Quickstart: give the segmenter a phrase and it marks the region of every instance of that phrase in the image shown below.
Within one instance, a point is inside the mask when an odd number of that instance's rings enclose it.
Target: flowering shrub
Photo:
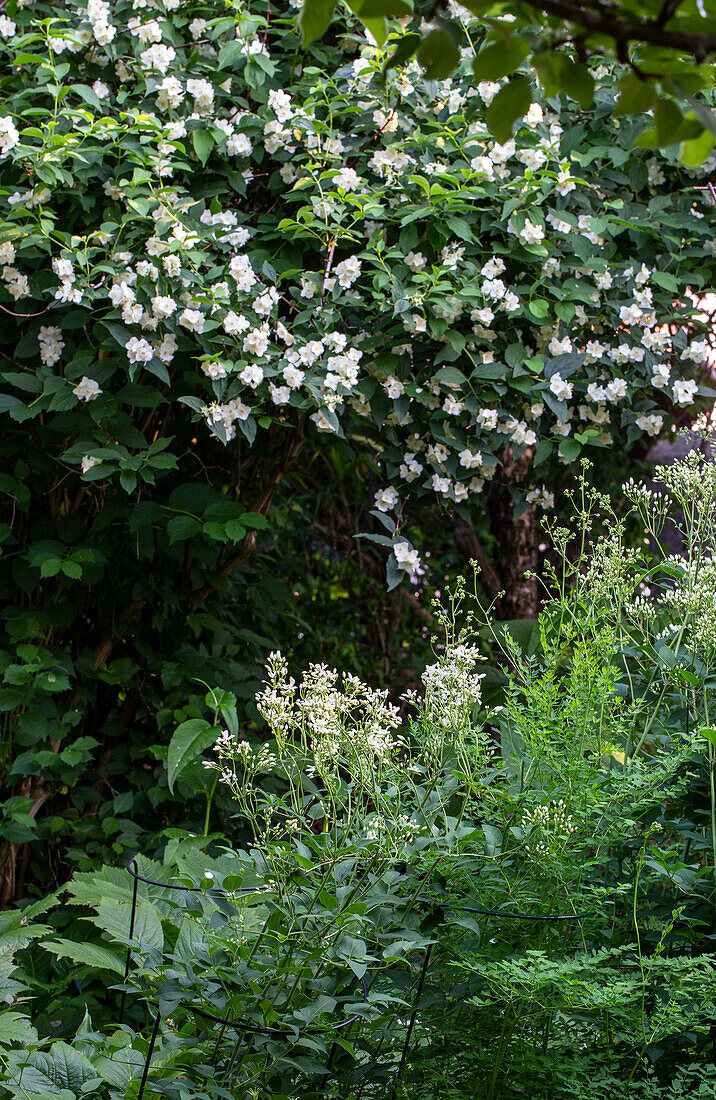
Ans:
[[[513,138],[499,145],[486,130],[485,116],[499,83],[472,84],[464,72],[443,83],[423,80],[416,61],[382,75],[382,51],[347,38],[324,59],[325,72],[292,61],[297,41],[290,11],[265,18],[249,6],[217,11],[208,5],[139,7],[94,1],[47,11],[20,5],[5,29],[3,52],[23,98],[30,92],[38,107],[26,126],[8,98],[3,143],[3,260],[10,312],[27,319],[4,407],[15,420],[71,414],[63,460],[90,484],[119,476],[127,492],[178,462],[166,430],[150,443],[129,432],[123,442],[112,427],[138,407],[167,411],[179,401],[205,420],[204,429],[228,443],[307,416],[321,433],[367,433],[384,454],[387,487],[375,501],[386,517],[409,495],[433,494],[453,506],[479,499],[507,447],[531,454],[532,474],[520,498],[549,508],[553,459],[571,464],[584,449],[655,435],[699,392],[692,371],[708,352],[689,293],[705,285],[713,252],[702,199],[672,157],[632,150],[634,128],[604,118],[613,93],[607,68],[598,71],[600,108],[594,121],[555,99],[530,105]],[[396,534],[392,580],[416,565]]]

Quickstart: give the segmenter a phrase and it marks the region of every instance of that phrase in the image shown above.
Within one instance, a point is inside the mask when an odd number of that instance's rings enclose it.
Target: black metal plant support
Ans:
[[[497,917],[509,920],[542,921],[547,922],[570,921],[579,920],[593,915],[593,910],[575,914],[532,914],[507,912],[499,910],[490,910],[457,903],[433,902],[429,899],[419,899],[441,909],[450,909],[462,912],[470,912],[489,917]],[[402,1079],[425,980],[435,944],[431,943],[426,948],[417,984],[410,1017],[396,1075],[390,1095],[390,1100],[395,1100],[397,1085]]]
[[[222,1025],[222,1034],[227,1027],[239,1034],[258,1034],[285,1038],[293,1042],[299,1036],[324,1035],[338,1032],[346,1028],[360,1018],[360,1013],[355,1013],[336,1024],[298,1029],[263,1027],[211,1013],[195,1005],[186,1005],[189,1011],[205,1020]],[[207,889],[157,881],[140,875],[137,862],[133,857],[125,866],[133,879],[132,903],[130,917],[130,939],[133,939],[136,917],[139,881],[164,889],[229,897],[239,893],[243,895],[267,891],[265,886],[243,887],[233,891],[226,891],[216,886]],[[158,1004],[143,1070],[137,1100],[142,1100],[147,1082],[152,1058],[161,1022],[161,1013]],[[119,1023],[123,1021],[132,950],[130,945],[125,962],[124,985],[120,1006]],[[366,1004],[368,1000],[368,984],[364,975],[359,980],[362,992],[362,1003]],[[337,1046],[334,1042],[330,1052],[324,1082],[330,1073]]]

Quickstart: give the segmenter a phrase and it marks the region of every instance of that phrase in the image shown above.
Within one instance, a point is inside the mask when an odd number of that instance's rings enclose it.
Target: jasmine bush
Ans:
[[[534,615],[535,591],[520,576],[538,561],[536,511],[558,505],[581,451],[597,453],[603,482],[620,481],[648,443],[711,391],[698,373],[707,351],[706,324],[694,301],[712,277],[713,246],[707,194],[696,187],[712,168],[636,142],[640,123],[612,117],[618,69],[595,66],[596,108],[587,115],[575,100],[533,92],[512,139],[494,142],[486,120],[502,80],[471,81],[466,56],[451,79],[427,79],[416,62],[384,68],[392,46],[368,45],[352,16],[330,40],[302,55],[292,7],[202,3],[12,3],[1,18],[0,55],[5,91],[0,140],[0,239],[3,354],[2,520],[4,624],[0,697],[4,726],[3,897],[25,896],[28,880],[56,882],[90,850],[99,856],[131,849],[145,820],[157,830],[181,816],[163,784],[161,760],[170,729],[202,704],[193,681],[230,662],[246,720],[262,657],[296,632],[294,624],[255,554],[270,514],[279,529],[285,513],[272,506],[287,475],[324,460],[340,471],[369,470],[373,513],[343,535],[366,534],[386,559],[390,586],[419,579],[426,566],[417,522],[421,503],[500,538],[479,551],[487,593],[506,588],[502,618]],[[481,25],[462,10],[464,41],[480,44]],[[295,511],[298,476],[279,503]],[[266,639],[264,622],[289,619]],[[194,640],[177,655],[176,638]]]

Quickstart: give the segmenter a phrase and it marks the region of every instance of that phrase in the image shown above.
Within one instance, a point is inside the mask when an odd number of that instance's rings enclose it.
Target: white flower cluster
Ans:
[[[316,771],[326,779],[336,776],[342,767],[357,779],[366,780],[381,761],[388,761],[397,744],[394,730],[401,724],[397,708],[387,702],[387,691],[375,691],[347,672],[341,678],[336,670],[320,664],[311,664],[298,685],[289,677],[286,662],[280,653],[271,653],[267,663],[268,680],[265,689],[256,696],[257,707],[269,725],[279,745],[300,744],[304,750],[311,750]]]
[[[424,828],[416,819],[405,814],[399,814],[391,819],[380,813],[375,813],[369,817],[365,829],[365,838],[372,846],[394,856],[399,854],[407,844],[411,843]]]
[[[458,643],[447,646],[445,652],[437,662],[426,667],[421,677],[425,690],[424,698],[421,708],[423,718],[429,723],[445,731],[458,731],[469,725],[472,708],[481,702],[481,681],[485,674],[475,674],[475,665],[483,658],[476,646]]]
[[[565,848],[570,838],[578,830],[571,814],[567,814],[565,801],[561,799],[545,805],[537,805],[533,809],[524,811],[520,824],[526,835],[527,849],[533,857],[538,859],[557,854]]]
[[[251,783],[255,775],[272,771],[277,761],[277,756],[266,745],[254,746],[247,742],[231,735],[225,728],[217,738],[213,747],[216,760],[206,760],[202,763],[206,769],[219,771],[222,782],[233,786],[238,782],[244,785]],[[237,765],[241,766],[241,774],[237,776]]]
[[[547,441],[565,464],[576,459],[575,435],[609,447],[617,431],[658,436],[673,406],[686,408],[699,396],[694,372],[711,353],[687,300],[688,256],[698,265],[713,243],[696,205],[685,220],[678,254],[655,235],[644,235],[639,260],[630,258],[628,236],[612,224],[615,188],[598,161],[583,163],[564,136],[572,110],[532,103],[508,142],[493,141],[484,120],[501,82],[474,84],[467,57],[449,80],[427,83],[416,61],[385,71],[382,50],[372,44],[335,71],[330,111],[310,72],[282,70],[285,29],[252,2],[217,25],[182,9],[180,0],[139,0],[123,7],[101,0],[83,0],[53,25],[48,48],[68,65],[67,88],[88,88],[81,109],[68,108],[65,173],[75,169],[68,150],[93,144],[126,151],[127,165],[103,160],[90,180],[72,177],[89,223],[84,237],[56,222],[49,279],[30,250],[39,207],[53,204],[61,183],[26,185],[45,155],[36,124],[11,105],[0,119],[0,157],[14,181],[0,197],[2,284],[11,299],[45,298],[60,338],[38,339],[43,365],[56,368],[74,329],[63,322],[76,306],[111,324],[132,383],[166,379],[222,442],[241,434],[251,443],[260,427],[308,418],[322,434],[354,429],[386,440],[383,485],[374,502],[380,511],[399,513],[404,495],[437,493],[441,504],[458,505],[478,497],[510,448],[516,458]],[[648,159],[642,217],[672,155],[658,153]],[[520,193],[539,187],[541,203],[500,216],[505,188]],[[399,538],[392,550],[397,569],[414,575],[421,563],[411,543]],[[429,235],[419,213],[431,186],[445,196]],[[22,38],[13,19],[2,15],[0,35],[10,60]],[[100,396],[100,384],[85,374],[72,392],[83,403]],[[527,480],[527,501],[551,508],[552,491]],[[474,190],[484,205],[484,225],[476,233],[469,212]],[[594,119],[602,145],[621,141],[620,132]],[[197,200],[198,165],[207,164],[207,186]],[[236,63],[222,68],[216,57],[226,46]],[[663,318],[682,314],[684,323],[665,326]]]

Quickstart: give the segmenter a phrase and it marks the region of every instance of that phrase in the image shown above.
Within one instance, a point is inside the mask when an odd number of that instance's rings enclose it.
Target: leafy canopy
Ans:
[[[689,141],[692,155],[707,156],[716,133],[716,117],[709,106],[716,52],[716,5],[713,0],[642,0],[636,3],[582,4],[572,0],[522,0],[518,3],[471,0],[458,4],[454,0],[423,6],[408,0],[347,0],[347,5],[381,46],[399,19],[402,31],[389,64],[402,63],[415,55],[431,78],[442,79],[455,70],[465,46],[472,54],[475,80],[494,80],[514,74],[527,61],[548,96],[562,92],[586,109],[594,105],[595,85],[588,61],[595,58],[616,59],[627,67],[619,85],[619,97],[614,109],[617,115],[642,115],[653,110],[656,116],[655,143],[666,146]],[[300,21],[304,45],[321,37],[334,19],[336,0],[304,0]],[[511,121],[519,117],[521,101],[526,94],[523,77],[515,75],[502,100]],[[472,41],[464,25],[469,18],[481,31],[479,44]],[[500,133],[488,123],[496,137]]]

